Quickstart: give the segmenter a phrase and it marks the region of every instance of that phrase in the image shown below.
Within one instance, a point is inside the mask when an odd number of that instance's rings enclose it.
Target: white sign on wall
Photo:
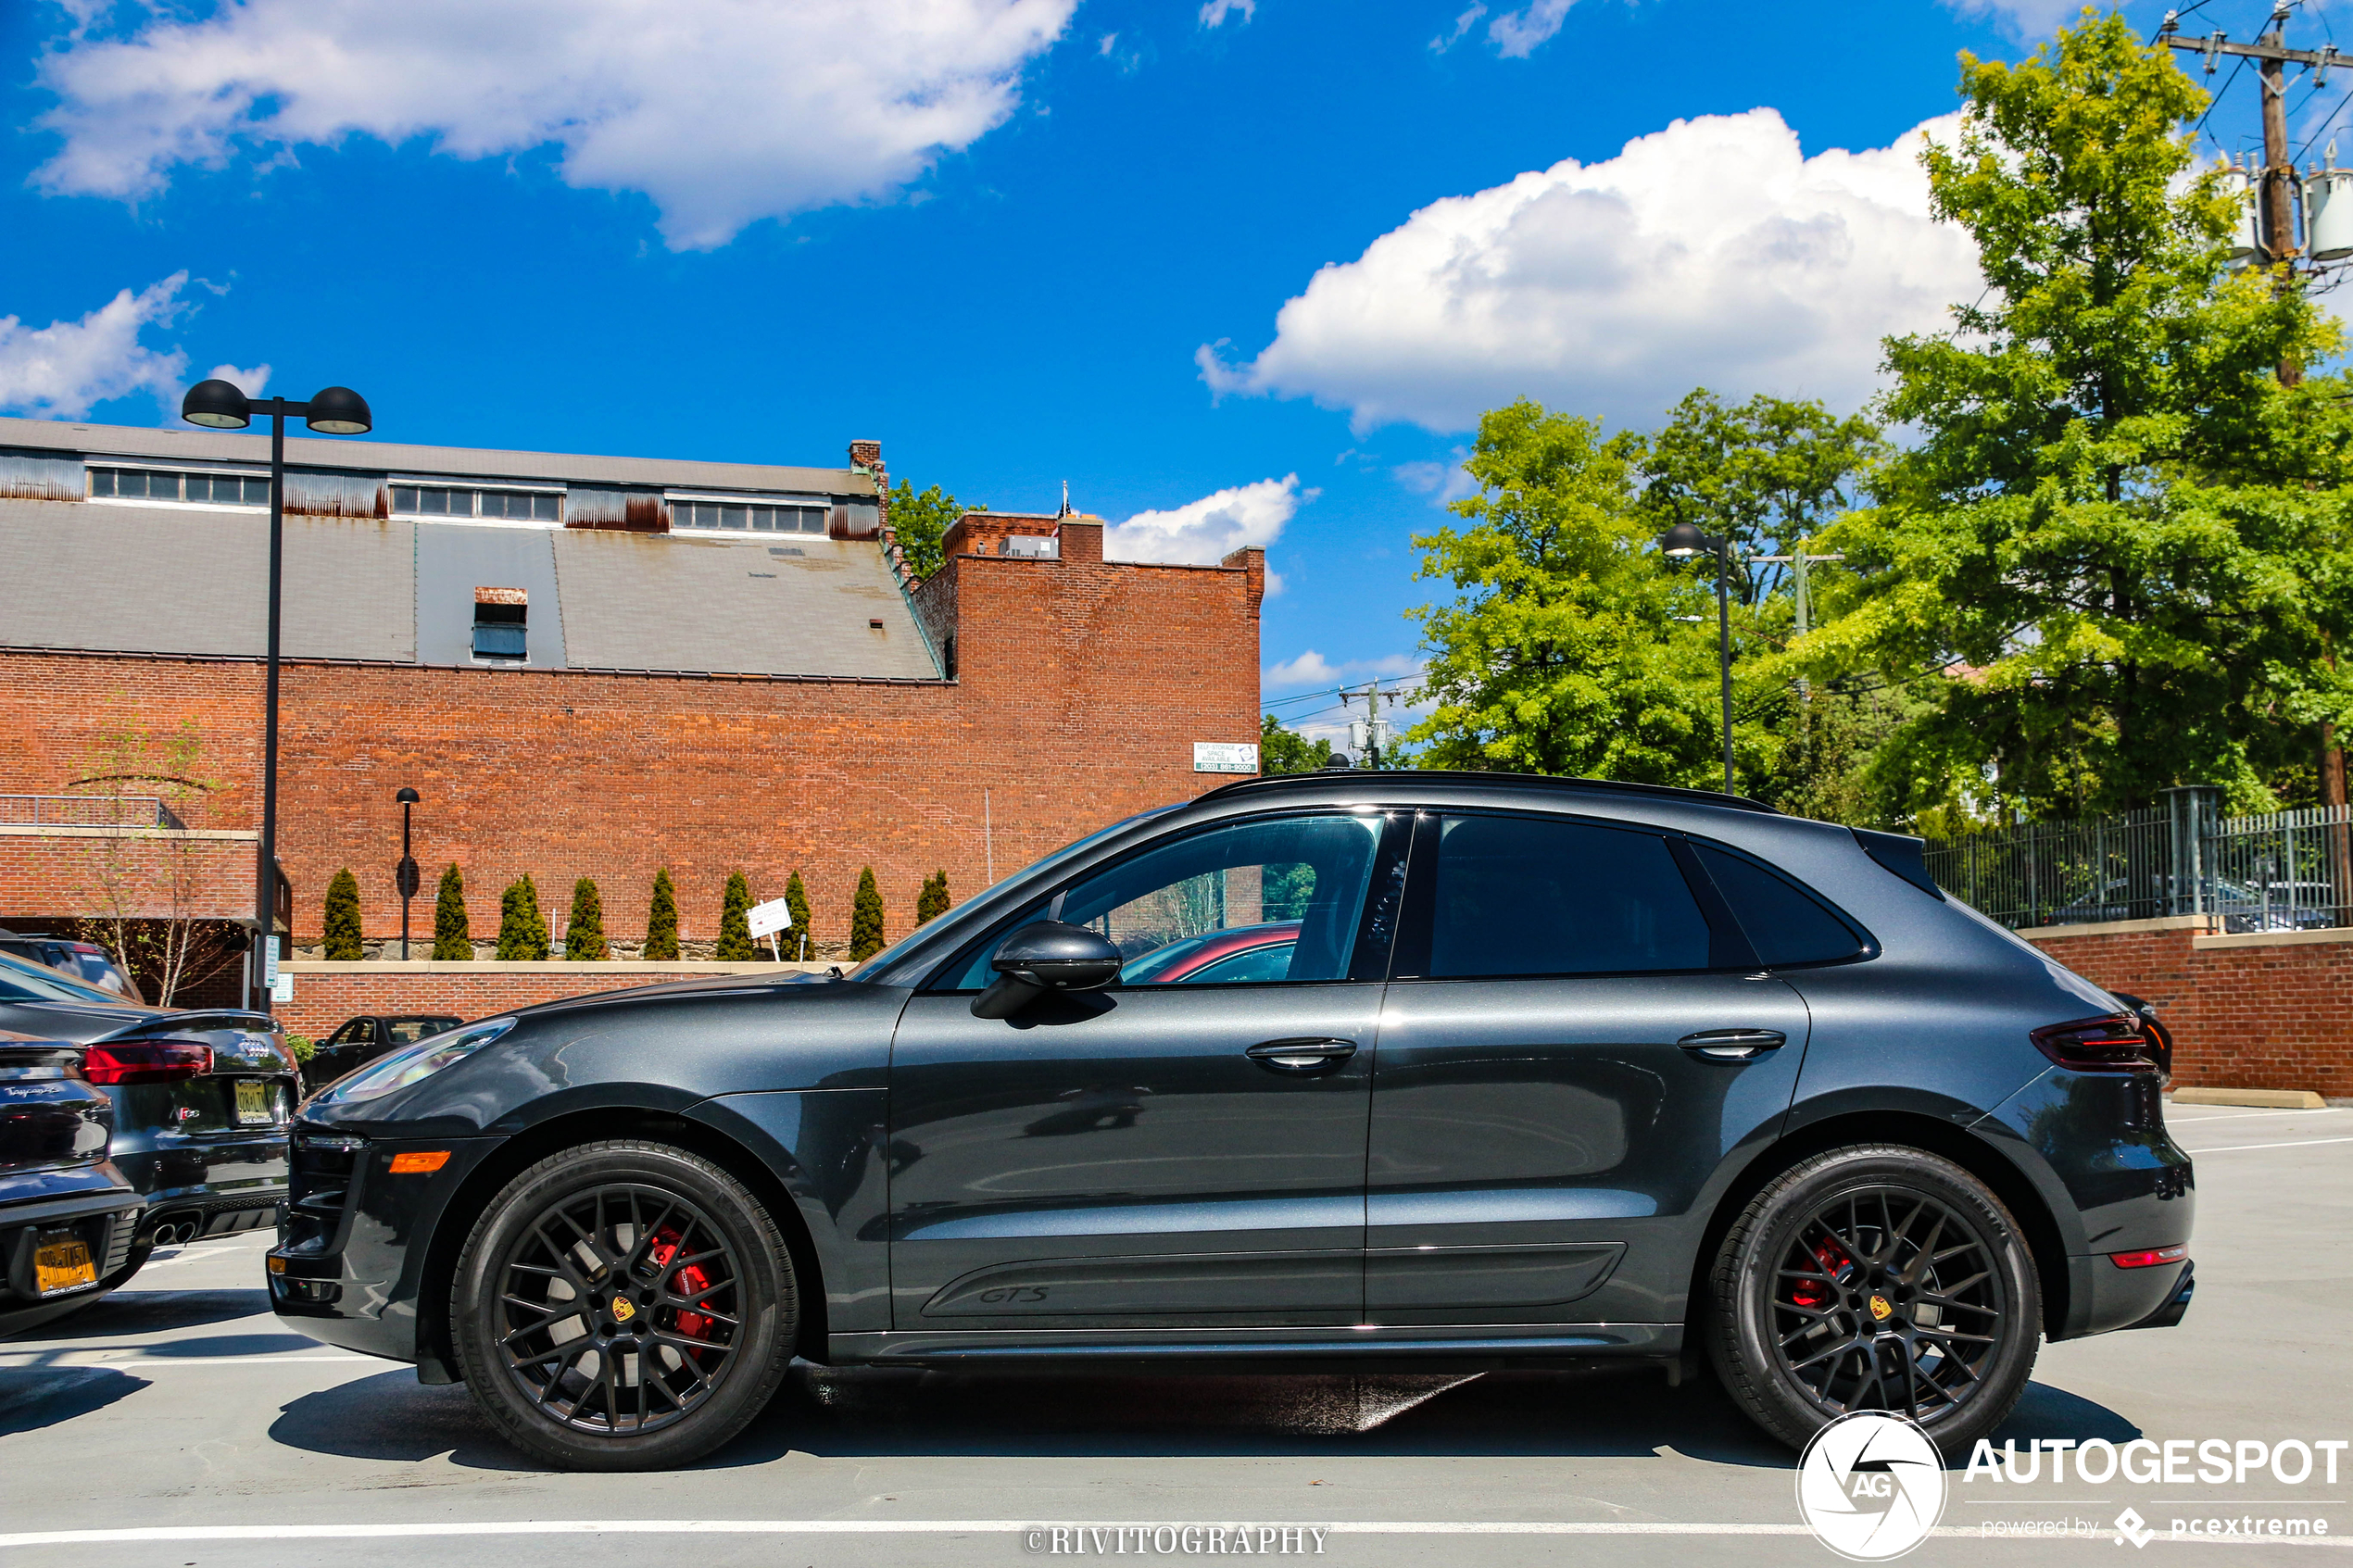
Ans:
[[[781,898],[754,906],[748,911],[749,934],[755,938],[791,929],[792,922],[787,902]]]
[[[1200,772],[1255,774],[1259,770],[1259,746],[1253,743],[1197,743],[1193,745],[1193,771]]]

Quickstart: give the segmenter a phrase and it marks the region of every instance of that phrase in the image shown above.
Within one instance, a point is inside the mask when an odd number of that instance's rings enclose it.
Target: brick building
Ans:
[[[741,869],[761,899],[802,873],[821,948],[843,943],[860,868],[875,868],[894,937],[907,927],[922,879],[944,869],[959,899],[1079,833],[1225,781],[1200,744],[1255,745],[1262,551],[1200,567],[1105,561],[1100,519],[971,514],[950,532],[944,570],[917,583],[895,548],[879,445],[855,442],[844,468],[788,468],[289,439],[278,840],[296,947],[316,942],[327,881],[345,865],[359,876],[369,938],[397,935],[398,788],[417,789],[416,854],[425,872],[414,928],[429,937],[434,879],[453,861],[465,872],[473,935],[495,935],[500,888],[528,872],[557,932],[575,877],[599,883],[609,936],[626,950],[640,939],[656,868],[671,870],[688,943],[714,937],[724,879]],[[201,834],[207,856],[250,856],[258,810],[267,546],[266,436],[0,419],[0,926],[89,914],[91,841],[133,835],[155,855]],[[121,766],[125,734],[185,737],[193,788]],[[253,874],[211,874],[199,915],[250,919]],[[176,822],[117,820],[160,791]]]

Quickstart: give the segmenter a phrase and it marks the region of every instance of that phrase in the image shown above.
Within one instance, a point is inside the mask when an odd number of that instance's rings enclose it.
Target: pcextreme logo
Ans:
[[[1818,1431],[1804,1450],[1797,1472],[1797,1504],[1802,1519],[1827,1548],[1850,1561],[1878,1562],[1902,1556],[1929,1537],[1943,1511],[1946,1489],[1943,1458],[1920,1426],[1904,1417],[1865,1411],[1839,1418]]]

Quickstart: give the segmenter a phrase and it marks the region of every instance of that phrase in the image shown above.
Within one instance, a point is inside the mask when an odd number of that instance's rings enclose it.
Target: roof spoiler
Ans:
[[[1851,827],[1850,832],[1865,853],[1885,870],[1944,902],[1945,897],[1925,867],[1925,841],[1919,837]]]

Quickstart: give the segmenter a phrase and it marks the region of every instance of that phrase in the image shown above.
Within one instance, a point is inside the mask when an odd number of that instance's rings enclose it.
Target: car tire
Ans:
[[[649,1141],[610,1140],[568,1148],[521,1172],[484,1209],[460,1252],[453,1284],[449,1323],[464,1378],[479,1404],[516,1447],[561,1469],[587,1471],[653,1471],[689,1463],[729,1441],[766,1406],[787,1372],[799,1325],[798,1282],[778,1224],[750,1190],[716,1164],[683,1148]]]
[[[1745,1205],[1725,1236],[1713,1265],[1700,1326],[1720,1383],[1747,1414],[1774,1437],[1799,1448],[1831,1420],[1856,1410],[1886,1410],[1914,1419],[1946,1455],[1961,1455],[2008,1414],[2028,1383],[2038,1346],[2043,1313],[2038,1277],[2020,1228],[1994,1193],[1964,1168],[1933,1153],[1901,1146],[1856,1146],[1813,1155],[1775,1177]]]

